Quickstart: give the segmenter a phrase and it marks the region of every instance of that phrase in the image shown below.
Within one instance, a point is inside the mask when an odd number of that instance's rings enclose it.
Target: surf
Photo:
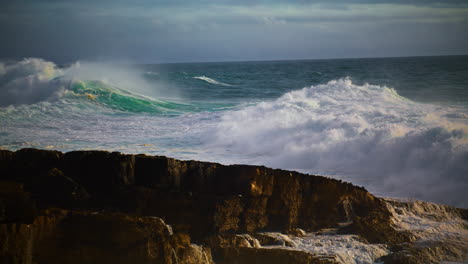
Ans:
[[[367,84],[359,85],[354,83],[347,77],[289,92],[274,101],[266,101],[235,111],[226,112],[220,119],[213,134],[206,143],[209,148],[218,151],[221,162],[226,162],[259,164],[277,168],[291,169],[343,179],[367,186],[375,193],[386,196],[398,196],[410,194],[426,200],[437,201],[443,200],[466,207],[466,195],[464,190],[468,187],[464,179],[468,173],[468,165],[465,160],[468,156],[467,121],[464,115],[455,115],[459,118],[446,118],[460,112],[461,109],[417,103],[399,95],[394,89],[384,86]],[[233,155],[239,159],[232,161]]]
[[[196,106],[154,98],[117,86],[121,84],[139,91],[149,86],[144,80],[127,72],[124,77],[130,80],[132,84],[128,85],[128,80],[118,81],[122,78],[115,78],[121,72],[113,73],[114,69],[103,65],[75,63],[68,67],[60,68],[53,63],[41,59],[29,58],[18,62],[0,63],[0,88],[2,95],[0,102],[0,107],[28,105],[44,102],[55,102],[61,100],[75,100],[82,104],[96,104],[116,110],[137,113],[170,114],[178,114],[197,110]]]

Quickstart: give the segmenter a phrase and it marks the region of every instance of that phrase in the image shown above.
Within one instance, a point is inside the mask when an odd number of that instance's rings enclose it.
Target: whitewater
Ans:
[[[154,65],[114,65],[92,62],[77,62],[63,67],[42,59],[32,58],[19,61],[5,61],[0,63],[0,148],[14,150],[26,147],[32,147],[64,151],[90,149],[110,150],[128,153],[142,153],[233,164],[237,163],[263,165],[275,168],[291,169],[345,180],[364,187],[378,196],[415,198],[467,208],[468,146],[468,56],[444,57],[263,62],[205,63]]]

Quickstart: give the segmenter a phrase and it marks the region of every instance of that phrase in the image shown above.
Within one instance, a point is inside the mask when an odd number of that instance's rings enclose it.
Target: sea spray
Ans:
[[[466,201],[467,195],[462,191],[468,187],[465,178],[468,173],[468,145],[466,139],[467,127],[464,120],[441,118],[452,113],[456,113],[459,109],[417,103],[400,96],[394,89],[370,84],[356,85],[350,79],[345,78],[287,93],[276,100],[262,103],[239,110],[225,113],[217,125],[214,136],[209,138],[207,145],[228,157],[236,156],[241,159],[235,162],[247,162],[280,168],[293,169],[339,177],[350,175],[366,179],[361,182],[355,179],[360,184],[366,184],[372,191],[374,187],[383,189],[386,195],[402,195],[407,194],[429,200],[443,199],[450,203]],[[427,118],[436,114],[439,118]],[[459,206],[467,206],[465,202],[461,202]]]

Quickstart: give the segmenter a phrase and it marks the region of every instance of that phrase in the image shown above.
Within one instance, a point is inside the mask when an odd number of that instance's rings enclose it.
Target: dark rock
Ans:
[[[18,257],[19,251],[28,254],[30,240],[41,245],[33,248],[33,260],[51,258],[47,263],[76,263],[74,259],[87,263],[93,259],[105,262],[128,263],[132,257],[142,264],[156,260],[162,263],[173,263],[176,256],[181,263],[211,262],[209,250],[199,246],[191,246],[190,241],[210,245],[217,263],[285,263],[327,263],[311,254],[288,250],[255,248],[250,240],[240,233],[254,234],[260,231],[271,231],[296,234],[298,229],[316,231],[322,228],[340,228],[339,223],[346,222],[351,223],[338,232],[358,234],[370,242],[397,243],[408,240],[408,234],[395,230],[391,222],[391,214],[383,201],[373,196],[363,188],[333,179],[281,170],[275,170],[260,166],[235,165],[227,166],[215,163],[192,161],[182,161],[164,157],[140,155],[127,155],[116,152],[94,151],[76,151],[63,154],[59,152],[31,149],[26,149],[14,152],[0,150],[0,180],[12,182],[0,187],[0,220],[9,226],[2,227],[3,237],[9,241],[3,248],[2,257],[13,263],[20,263],[26,258]],[[167,236],[154,230],[157,226],[149,217],[157,216],[173,227],[176,234]],[[49,214],[37,216],[36,204],[42,209],[58,207],[66,210],[53,216]],[[35,230],[32,238],[27,241],[26,237],[31,236],[23,225],[33,223]],[[157,238],[149,236],[144,232],[155,233]],[[256,255],[262,262],[255,262]],[[101,212],[94,216],[91,211]],[[248,244],[253,247],[240,247]],[[129,253],[121,256],[119,252]],[[13,251],[16,244],[19,249]],[[87,256],[80,256],[80,251]]]
[[[294,264],[336,264],[337,262],[331,259],[321,258],[313,254],[307,252],[290,250],[278,248],[253,248],[243,247],[238,249],[232,248],[224,248],[222,254],[224,257],[222,261],[223,264],[256,264],[260,263],[277,264],[283,264],[287,263]]]
[[[26,223],[24,224],[32,223],[36,215],[37,211],[35,202],[30,198],[30,194],[24,191],[23,184],[15,182],[10,182],[0,181],[0,223]]]
[[[448,241],[437,241],[439,242],[431,241],[433,242],[421,243],[409,243],[404,245],[388,256],[381,258],[387,264],[422,264],[431,263],[437,264],[447,262],[459,263],[460,260],[468,260],[467,245],[462,243],[456,243]]]
[[[0,148],[0,180],[10,180],[14,178],[14,175],[12,175],[14,170],[13,166],[15,161],[16,153],[11,151],[5,150],[1,150]]]
[[[5,150],[0,150],[0,171],[1,179],[6,180],[11,180],[21,182],[25,184],[26,190],[32,183],[32,181],[41,176],[54,167],[59,167],[63,156],[62,152],[55,151],[41,150],[28,148],[19,150],[13,153]]]
[[[155,188],[164,188],[168,189],[176,185],[171,180],[168,175],[168,159],[164,157],[153,156],[139,155],[135,155],[135,184],[146,187]]]
[[[63,171],[65,174],[84,186],[88,190],[94,193],[106,194],[111,192],[120,186],[134,184],[135,180],[134,171],[135,173],[135,156],[131,155],[127,155],[116,152],[111,153],[103,151],[72,151],[74,152],[69,152],[64,155]]]
[[[75,181],[69,177],[65,176],[63,172],[56,168],[52,168],[41,177],[35,180],[29,189],[43,205],[43,207],[52,206],[56,206],[64,208],[68,208],[83,207],[85,202],[89,199],[89,195],[85,189]]]
[[[5,242],[0,247],[0,260],[6,260],[1,263],[71,263],[175,263],[197,264],[201,263],[208,264],[212,263],[210,251],[204,247],[191,244],[190,239],[183,235],[175,235],[170,226],[166,225],[161,219],[153,217],[137,217],[114,213],[71,212],[57,209],[46,210],[35,219],[34,223],[30,225],[18,224],[0,224],[0,240]]]
[[[255,233],[257,234],[253,234],[253,235],[259,242],[262,246],[279,246],[294,247],[295,245],[293,241],[288,237],[286,235],[282,235],[274,233]]]

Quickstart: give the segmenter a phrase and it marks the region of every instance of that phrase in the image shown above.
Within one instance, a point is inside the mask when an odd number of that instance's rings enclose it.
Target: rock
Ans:
[[[218,234],[211,237],[207,240],[207,244],[212,248],[218,249],[221,248],[239,248],[243,247],[256,248],[262,247],[261,246],[258,240],[248,234],[229,234],[226,233],[222,234]]]
[[[387,264],[420,264],[433,263],[435,264],[448,262],[459,263],[460,260],[464,261],[468,260],[467,244],[459,243],[455,243],[448,241],[438,241],[440,242],[420,243],[412,244],[410,243],[405,245],[405,247],[396,248],[394,253],[381,259]]]
[[[292,247],[296,247],[296,244],[286,235],[279,233],[275,233],[270,232],[266,233],[257,233],[253,235],[259,241],[262,246],[279,246]]]
[[[287,234],[297,237],[303,237],[307,234],[306,233],[303,229],[298,228],[294,228],[296,229],[289,230]]]
[[[13,167],[15,162],[16,154],[15,152],[0,149],[0,180],[10,180],[14,178],[14,175],[12,175],[14,169]]]
[[[59,167],[63,157],[63,153],[56,151],[42,150],[27,148],[29,149],[22,149],[15,152],[11,152],[3,150],[0,150],[0,179],[4,180],[17,181],[23,183],[27,189],[32,183],[52,168]]]
[[[168,159],[164,157],[141,155],[135,155],[135,184],[146,187],[155,188],[164,188],[168,189],[176,185],[171,181],[168,175]]]
[[[0,246],[2,259],[11,263],[80,263],[135,263],[212,263],[212,258],[218,263],[331,263],[329,259],[323,259],[309,253],[277,248],[261,248],[260,244],[293,247],[293,243],[286,235],[274,236],[265,234],[280,233],[298,236],[324,229],[336,229],[338,233],[357,234],[368,242],[395,245],[412,240],[409,234],[394,227],[391,213],[383,200],[372,195],[363,188],[333,179],[283,170],[270,169],[262,166],[232,165],[228,166],[215,163],[177,160],[160,156],[132,155],[102,151],[75,151],[67,153],[33,149],[24,149],[15,152],[0,150],[0,207],[1,237],[7,242]],[[467,210],[457,209],[460,215],[466,218]]]
[[[41,203],[44,204],[43,207],[54,206],[65,208],[69,208],[82,207],[89,198],[89,195],[85,189],[75,181],[69,177],[65,176],[63,172],[56,168],[51,168],[45,175],[33,182],[32,186],[30,186],[30,191],[36,195]]]
[[[277,264],[286,264],[284,263],[293,264],[336,264],[337,262],[331,259],[325,259],[307,252],[277,248],[252,248],[244,247],[239,249],[229,248],[223,249],[223,254],[224,258],[221,260],[223,264],[256,264],[260,263]]]
[[[32,241],[33,231],[30,225],[25,224],[13,223],[0,223],[0,263],[11,264],[32,264],[32,249],[33,245]]]
[[[135,157],[132,155],[127,155],[116,152],[111,153],[103,151],[73,151],[65,154],[63,158],[63,171],[67,176],[84,185],[86,189],[95,194],[107,194],[122,186],[134,184],[135,180]]]
[[[31,198],[29,193],[24,191],[23,184],[16,182],[12,182],[0,181],[0,223],[21,223],[27,224],[32,223],[37,213],[36,204]]]
[[[73,212],[53,209],[45,211],[42,215],[37,217],[33,224],[28,225],[22,224],[0,224],[0,239],[5,242],[0,249],[0,259],[10,261],[5,263],[103,263],[182,263],[190,264],[200,263],[209,264],[213,263],[210,251],[204,247],[191,244],[189,240],[181,239],[173,234],[171,228],[158,218],[152,217],[138,217],[115,213]]]

